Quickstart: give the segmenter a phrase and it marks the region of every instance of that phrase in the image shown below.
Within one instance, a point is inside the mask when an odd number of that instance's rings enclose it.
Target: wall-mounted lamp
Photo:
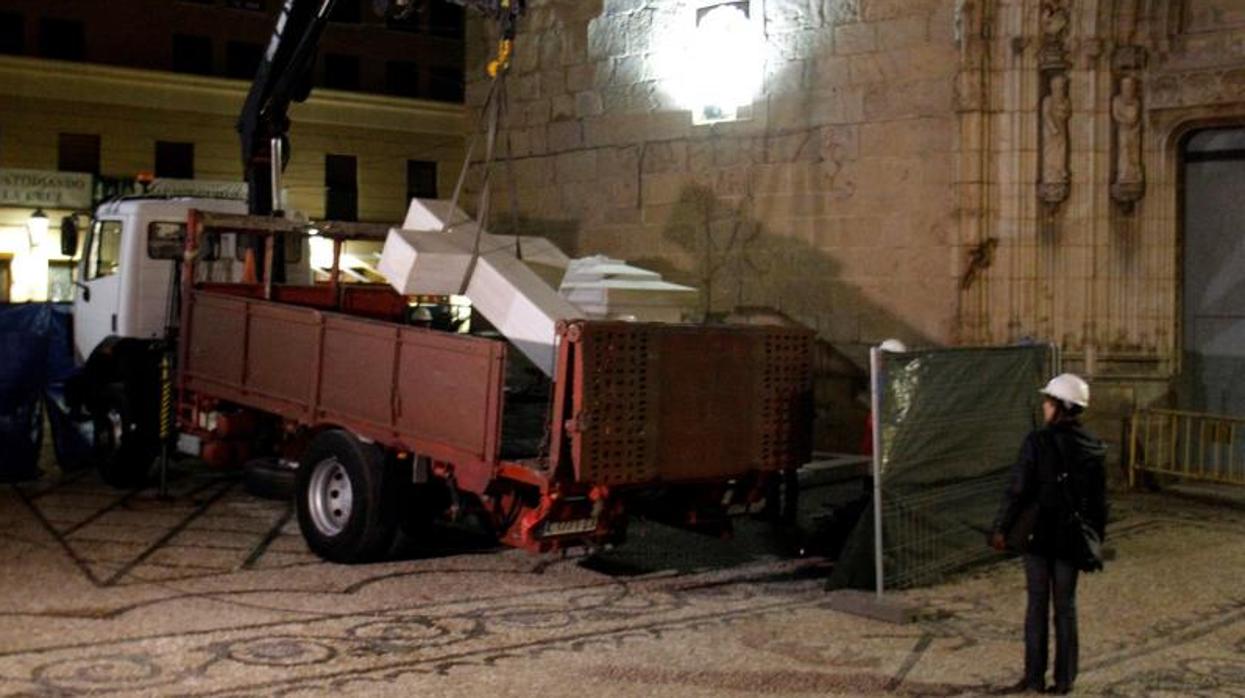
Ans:
[[[694,123],[709,123],[747,118],[753,102],[761,93],[766,56],[762,16],[762,0],[695,0],[678,21],[677,29],[670,34],[672,46],[665,52],[661,67],[672,96],[692,112]]]
[[[49,219],[46,213],[41,208],[37,208],[28,220],[26,225],[28,234],[29,244],[32,249],[43,245],[47,237],[49,226]]]

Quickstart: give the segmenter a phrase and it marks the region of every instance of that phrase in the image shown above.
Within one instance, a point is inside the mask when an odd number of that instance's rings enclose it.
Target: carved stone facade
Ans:
[[[1037,0],[978,0],[976,30],[967,36],[968,52],[984,58],[963,68],[984,93],[1005,95],[1002,100],[961,111],[961,198],[975,203],[974,214],[960,218],[962,243],[970,249],[993,237],[1001,238],[993,267],[962,293],[958,341],[969,343],[1009,342],[1028,336],[1060,343],[1070,368],[1094,373],[1121,406],[1164,400],[1169,378],[1180,370],[1178,182],[1182,138],[1197,127],[1245,123],[1245,4],[1237,0],[1102,0],[1071,3],[1066,38],[1070,103],[1068,164],[1071,186],[1060,209],[1041,211],[1026,194],[1026,178],[1046,174],[1045,164],[1031,162],[1033,152],[1050,153],[1048,142],[1034,150],[1024,144],[1035,130],[1027,127],[1028,115],[1043,108],[1042,79],[1049,76],[1051,33],[1042,18],[1049,16],[1048,4]]]
[[[1182,136],[1204,125],[1245,122],[1245,0],[752,0],[766,33],[765,85],[742,121],[698,126],[665,84],[662,42],[696,4],[688,0],[530,0],[510,85],[513,146],[521,215],[534,232],[549,233],[578,253],[606,252],[659,268],[674,278],[702,286],[711,271],[713,311],[758,304],[780,308],[840,347],[896,337],[916,343],[991,344],[1033,339],[1058,343],[1070,368],[1095,374],[1108,401],[1126,405],[1160,400],[1180,364],[1177,190]],[[476,26],[468,62],[480,66],[492,44]],[[468,103],[480,104],[488,84],[469,84]],[[718,262],[706,267],[705,245],[719,252]]]

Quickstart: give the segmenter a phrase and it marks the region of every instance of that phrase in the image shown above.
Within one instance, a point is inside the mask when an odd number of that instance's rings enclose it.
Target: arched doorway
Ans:
[[[1183,241],[1182,281],[1183,367],[1177,390],[1179,406],[1187,410],[1245,416],[1245,128],[1217,128],[1195,132],[1184,142],[1182,207]]]

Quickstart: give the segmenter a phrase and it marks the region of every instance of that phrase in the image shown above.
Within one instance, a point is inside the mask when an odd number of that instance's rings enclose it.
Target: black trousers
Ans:
[[[1061,687],[1072,687],[1077,675],[1078,641],[1075,597],[1078,569],[1068,562],[1040,555],[1026,554],[1024,558],[1028,600],[1025,621],[1025,682],[1031,685],[1044,686],[1048,657],[1050,613],[1052,599],[1054,608],[1055,646],[1054,684]]]

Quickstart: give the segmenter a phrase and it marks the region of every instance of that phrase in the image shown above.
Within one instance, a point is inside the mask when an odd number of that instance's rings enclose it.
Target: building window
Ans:
[[[438,197],[437,176],[437,163],[431,161],[407,160],[407,200],[418,198],[433,199]]]
[[[172,66],[174,71],[178,72],[203,75],[212,75],[212,47],[210,38],[205,36],[175,34],[173,38],[172,57]]]
[[[83,21],[45,18],[40,21],[39,48],[40,55],[47,58],[72,61],[80,61],[85,59],[85,30]]]
[[[417,64],[407,61],[387,61],[386,66],[386,93],[397,96],[414,98],[420,96],[419,77],[419,70]]]
[[[263,54],[263,48],[260,44],[245,42],[229,41],[226,48],[226,75],[231,78],[251,80],[256,76]]]
[[[330,14],[330,21],[344,23],[358,23],[361,21],[360,0],[337,0]]]
[[[58,170],[68,172],[80,172],[94,174],[98,174],[100,170],[100,136],[96,134],[85,134],[59,133],[58,138]]]
[[[0,12],[0,54],[21,55],[25,50],[24,32],[25,28],[23,15],[12,12]]]
[[[157,141],[155,149],[155,176],[166,178],[194,179],[194,144],[186,142],[175,142]]]
[[[357,160],[355,156],[326,154],[325,173],[326,199],[325,204],[325,218],[332,220],[352,221],[357,219],[358,188],[357,179]]]
[[[73,300],[73,290],[74,262],[67,260],[50,260],[48,264],[48,276],[47,299],[52,302],[67,302]]]
[[[461,39],[464,35],[464,21],[463,8],[459,5],[453,4],[445,0],[434,0],[430,3],[429,24],[428,29],[431,34],[444,37]]]
[[[359,90],[360,61],[357,56],[337,54],[325,54],[323,60],[324,69],[323,76],[323,84],[326,88],[345,90]]]
[[[454,68],[440,67],[434,67],[430,71],[429,95],[431,99],[440,101],[462,103],[464,99],[463,71]]]

